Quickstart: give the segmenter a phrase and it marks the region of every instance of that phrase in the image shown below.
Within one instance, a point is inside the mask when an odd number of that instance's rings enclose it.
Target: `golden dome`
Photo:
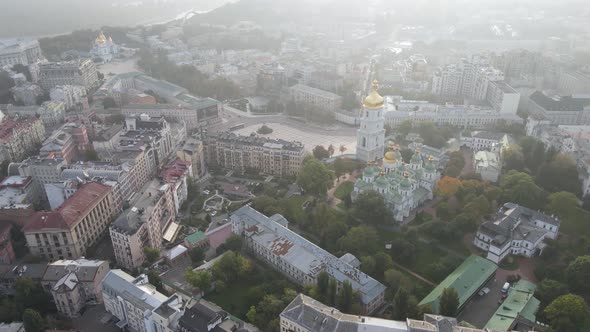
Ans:
[[[366,109],[379,109],[383,107],[384,103],[384,99],[378,92],[378,81],[374,80],[376,81],[373,81],[373,91],[364,99],[363,106]]]
[[[95,43],[99,44],[103,44],[107,42],[107,39],[103,32],[101,31],[98,37],[96,38]]]
[[[395,163],[396,161],[396,156],[394,150],[395,146],[393,142],[389,142],[389,147],[387,152],[385,153],[384,158],[384,162],[389,163]]]

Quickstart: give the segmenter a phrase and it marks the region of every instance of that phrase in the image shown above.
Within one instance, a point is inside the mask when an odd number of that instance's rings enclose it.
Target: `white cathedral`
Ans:
[[[111,37],[106,37],[102,31],[99,35],[95,40],[92,48],[90,52],[91,56],[101,58],[103,62],[110,62],[119,53],[120,49],[118,45],[114,43]]]
[[[388,152],[384,154],[384,141],[385,137],[383,109],[384,100],[377,90],[378,86],[376,80],[373,84],[373,91],[365,98],[360,119],[360,127],[357,132],[357,159],[367,161],[368,166],[363,170],[362,177],[356,181],[351,197],[353,201],[364,191],[373,190],[381,194],[394,219],[398,222],[402,222],[409,217],[412,211],[420,206],[424,202],[433,198],[433,193],[437,182],[440,178],[440,174],[434,165],[432,156],[425,158],[417,148],[409,163],[404,163],[398,146],[390,142],[388,148]],[[383,158],[381,168],[378,164],[377,160]]]

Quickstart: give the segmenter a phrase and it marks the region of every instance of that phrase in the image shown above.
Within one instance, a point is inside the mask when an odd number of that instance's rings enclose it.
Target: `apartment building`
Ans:
[[[56,210],[37,212],[32,216],[23,229],[29,250],[34,255],[50,261],[58,259],[75,259],[85,255],[87,249],[96,243],[105,232],[112,221],[119,212],[115,207],[111,187],[95,182],[91,182],[83,185]]]
[[[204,176],[207,171],[205,161],[205,152],[203,142],[192,137],[188,137],[184,145],[176,152],[176,156],[182,160],[191,163],[192,167],[192,174],[188,175],[194,178],[200,178]]]
[[[77,150],[72,135],[67,132],[63,130],[57,130],[52,133],[53,134],[44,141],[40,150],[40,155],[49,158],[56,158],[63,159],[68,165],[72,163],[73,160],[77,158]]]
[[[125,125],[126,131],[120,135],[119,147],[123,149],[134,148],[144,145],[149,145],[154,149],[156,161],[159,167],[163,166],[169,157],[173,152],[173,146],[172,135],[169,123],[162,117],[151,117],[145,113],[137,116],[128,116],[125,120]]]
[[[16,86],[10,89],[15,101],[21,103],[25,106],[33,106],[37,105],[37,101],[39,97],[43,95],[43,92],[39,86],[35,84],[29,83],[24,83],[26,84]]]
[[[81,59],[64,62],[60,62],[44,63],[39,65],[40,74],[39,83],[44,90],[49,91],[57,86],[70,85],[74,85],[83,86],[87,92],[96,87],[99,83],[96,66],[91,59]]]
[[[30,39],[18,38],[16,39],[0,39],[0,67],[7,66],[13,66],[17,64],[21,64],[27,66],[39,60],[44,60],[40,45],[36,39]]]
[[[170,332],[177,331],[178,327],[178,322],[184,311],[184,304],[181,297],[175,293],[168,297],[158,292],[154,286],[149,283],[147,275],[142,274],[135,278],[121,270],[110,270],[102,282],[102,296],[105,310],[120,319],[116,326],[122,329],[140,332]]]
[[[9,166],[9,175],[17,175],[31,177],[33,181],[34,188],[33,189],[38,195],[37,200],[40,202],[47,202],[48,200],[44,189],[46,184],[59,182],[61,173],[67,166],[65,161],[61,159],[45,158],[36,157],[32,158],[29,158],[19,163],[11,163]]]
[[[220,167],[226,169],[244,172],[247,170],[255,170],[265,174],[281,176],[290,176],[297,175],[302,165],[305,153],[304,145],[298,141],[290,142],[278,139],[274,139],[258,136],[242,136],[229,132],[215,133],[207,136],[204,142],[205,154],[207,165]]]
[[[84,86],[74,85],[58,85],[50,90],[50,97],[52,101],[57,101],[62,102],[67,110],[76,109],[86,109],[89,107],[86,89]]]
[[[10,161],[19,162],[24,159],[26,155],[31,154],[45,138],[45,129],[41,121],[35,117],[29,118],[5,118],[0,123],[0,159],[3,161]]]
[[[120,138],[124,131],[124,124],[114,124],[110,126],[103,126],[98,129],[97,128],[92,141],[93,149],[100,155],[107,155],[112,152],[116,150],[119,146]]]
[[[342,97],[331,92],[300,84],[297,84],[289,88],[289,93],[290,99],[299,105],[303,105],[313,110],[328,111],[333,112],[339,110],[342,105]]]
[[[315,332],[320,331],[343,332],[486,332],[490,330],[484,330],[459,326],[457,320],[454,318],[430,314],[425,314],[423,320],[407,319],[404,321],[396,321],[379,318],[364,316],[345,314],[334,308],[328,306],[306,295],[300,294],[280,313],[280,332]]]
[[[528,110],[529,114],[536,120],[548,120],[551,124],[558,125],[590,125],[590,98],[586,95],[576,95],[566,96],[548,95],[540,91],[536,91],[529,97]]]
[[[132,207],[124,211],[119,216],[111,226],[109,230],[114,250],[116,260],[119,265],[130,270],[141,266],[145,261],[143,249],[148,246],[153,248],[160,249],[162,248],[163,235],[168,227],[172,224],[176,217],[176,212],[174,200],[173,186],[169,184],[164,184],[157,180],[152,180],[141,189],[142,195],[137,199]]]
[[[188,189],[187,178],[191,176],[192,172],[192,166],[190,161],[184,161],[179,158],[176,158],[165,166],[164,167],[160,174],[163,181],[170,184],[172,187],[172,191],[176,212],[178,213],[181,205],[185,202],[188,196]]]
[[[376,280],[359,270],[356,266],[352,266],[349,262],[356,260],[352,255],[348,254],[338,258],[292,231],[288,229],[288,221],[282,216],[278,214],[268,217],[248,206],[244,206],[233,213],[230,218],[232,225],[232,232],[242,237],[247,248],[258,258],[265,261],[292,281],[302,286],[316,283],[319,273],[324,271],[337,281],[337,288],[339,292],[344,282],[349,282],[353,290],[359,293],[361,306],[364,313],[370,314],[379,309],[384,303],[385,286]]]
[[[52,295],[55,304],[59,313],[67,317],[72,318],[79,317],[86,306],[98,303],[102,303],[102,293],[101,282],[110,270],[109,261],[91,260],[81,258],[74,260],[59,260],[52,263],[48,264],[42,279],[41,283],[44,289]]]
[[[498,211],[494,220],[485,222],[480,225],[473,241],[475,246],[487,252],[487,259],[497,263],[501,261],[507,256],[511,254],[531,257],[542,252],[543,245],[542,244],[545,238],[553,239],[557,238],[561,221],[557,218],[513,203],[505,203]]]
[[[46,127],[53,127],[59,125],[64,122],[65,114],[65,105],[61,102],[55,101],[44,102],[41,106],[22,106],[6,105],[0,108],[4,112],[9,116],[32,117],[38,117]]]
[[[485,98],[495,110],[501,113],[508,114],[516,114],[517,112],[520,101],[520,94],[513,88],[504,81],[490,81],[487,87],[487,94]]]
[[[156,154],[153,148],[149,147],[140,147],[142,148],[119,151],[113,153],[111,161],[116,165],[122,165],[128,172],[131,178],[132,187],[138,190],[151,180],[155,174],[157,174],[158,167],[156,158]]]

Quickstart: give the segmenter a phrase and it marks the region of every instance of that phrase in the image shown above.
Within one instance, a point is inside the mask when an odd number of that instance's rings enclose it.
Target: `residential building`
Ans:
[[[186,308],[178,323],[178,332],[202,332],[206,331],[221,332],[232,332],[236,331],[243,332],[258,331],[258,329],[237,319],[214,304],[203,299],[201,299],[191,306]]]
[[[45,273],[48,263],[33,263],[31,264],[14,264],[0,265],[0,294],[7,296],[14,296],[16,292],[16,281],[22,278],[29,278],[36,284],[40,284]]]
[[[168,122],[162,117],[151,117],[145,114],[140,114],[142,115],[126,117],[125,121],[126,131],[120,137],[120,141],[119,145],[120,149],[136,148],[142,145],[149,145],[155,152],[155,156],[158,167],[162,167],[173,152],[173,144],[171,131]]]
[[[60,181],[61,172],[67,167],[66,162],[62,159],[44,158],[36,157],[34,158],[29,158],[20,163],[11,163],[9,166],[9,175],[17,175],[31,177],[33,181],[34,188],[32,190],[38,194],[37,200],[40,202],[48,202],[48,200],[44,189],[46,184],[54,183]]]
[[[83,86],[87,92],[97,87],[99,81],[97,73],[97,69],[94,63],[91,59],[82,59],[64,62],[60,62],[44,63],[39,66],[40,72],[40,76],[39,83],[44,90],[49,91],[53,88],[63,85],[76,85]]]
[[[344,282],[349,282],[353,290],[359,293],[362,312],[370,314],[379,309],[384,303],[385,286],[363,272],[347,263],[347,259],[338,258],[292,231],[288,229],[288,221],[282,216],[278,214],[268,217],[248,206],[244,206],[233,213],[230,217],[233,233],[243,237],[245,245],[256,257],[264,261],[293,281],[302,286],[316,283],[319,272],[326,272],[337,281],[337,290],[340,291]]]
[[[126,116],[131,116],[143,114],[147,114],[151,117],[164,117],[168,118],[172,121],[181,122],[185,122],[187,129],[194,129],[206,124],[210,121],[214,123],[218,122],[219,113],[222,107],[221,103],[212,99],[201,99],[199,103],[195,102],[194,105],[188,106],[176,104],[157,104],[153,105],[137,104],[131,104],[123,106],[121,110],[122,114]]]
[[[42,279],[41,283],[44,289],[52,295],[55,304],[59,313],[70,318],[79,317],[86,306],[90,304],[102,303],[102,294],[101,283],[110,269],[108,261],[92,260],[81,258],[74,260],[59,260],[52,263],[48,264]]]
[[[529,98],[528,109],[529,115],[537,120],[546,120],[555,125],[590,125],[590,98],[586,95],[556,96],[551,96],[539,91],[535,91]]]
[[[113,187],[114,200],[122,202],[129,200],[132,195],[137,191],[141,189],[141,186],[136,187],[137,184],[133,182],[131,171],[134,169],[130,169],[124,164],[114,165],[107,162],[79,162],[62,171],[60,176],[61,180],[66,180],[81,179],[86,181],[90,181],[94,179],[100,179],[104,181],[104,183],[110,185],[114,182]]]
[[[97,38],[96,38],[94,42],[93,47],[90,52],[90,56],[100,58],[104,62],[110,62],[115,57],[119,54],[120,48],[117,44],[115,44],[110,36],[107,38],[102,31],[101,31]]]
[[[144,273],[135,278],[121,270],[116,269],[109,272],[102,282],[102,296],[105,310],[116,317],[119,321],[117,327],[133,331],[142,332],[160,331],[165,332],[177,331],[178,327],[178,322],[184,311],[184,304],[181,297],[176,294],[168,297],[157,291],[153,285],[149,284],[148,278]]]
[[[68,179],[61,182],[55,183],[45,184],[44,189],[48,199],[49,205],[49,210],[54,210],[58,208],[69,198],[78,190],[83,183],[83,180],[75,178],[73,179]]]
[[[11,264],[15,262],[16,258],[11,239],[12,238],[11,233],[13,225],[9,223],[0,223],[0,264]]]
[[[40,106],[20,106],[6,105],[0,108],[10,116],[33,117],[39,117],[45,127],[52,127],[60,124],[64,122],[65,112],[65,105],[61,102],[50,101],[44,103]]]
[[[44,139],[45,135],[45,129],[41,121],[35,117],[29,118],[11,118],[3,119],[0,123],[0,159],[3,161],[9,161],[20,162],[29,154],[35,151]]]
[[[0,39],[0,67],[7,66],[13,66],[17,64],[21,64],[27,66],[39,60],[44,60],[40,45],[36,39],[30,39],[18,38],[16,39]]]
[[[509,135],[505,133],[486,131],[474,131],[465,135],[461,135],[460,142],[461,146],[465,146],[475,151],[480,151],[484,150],[501,152],[501,151],[509,146],[513,143],[513,139]]]
[[[173,196],[173,187],[169,184],[163,184],[156,180],[152,180],[141,189],[142,194],[135,201],[130,209],[124,210],[110,227],[110,234],[116,259],[118,264],[123,267],[130,270],[141,266],[145,262],[144,247],[151,247],[157,249],[161,249],[164,235],[169,227],[173,227],[176,214]]]
[[[468,327],[459,326],[457,320],[454,318],[430,314],[424,314],[423,320],[407,319],[404,321],[397,321],[365,316],[353,315],[343,313],[336,309],[328,306],[306,295],[300,294],[280,313],[280,332],[316,332],[320,331],[341,332],[491,332],[491,330],[485,330]]]
[[[48,260],[63,259],[74,259],[85,255],[87,249],[96,243],[106,231],[108,226],[119,212],[115,207],[112,196],[112,189],[108,186],[95,182],[91,182],[83,185],[55,211],[44,211],[34,214],[23,229],[29,250],[32,254]]]
[[[481,175],[483,181],[487,181],[494,182],[494,183],[498,182],[502,167],[502,162],[500,158],[500,154],[496,152],[484,151],[479,151],[474,153],[473,162],[474,167],[477,174]]]
[[[298,105],[307,107],[312,110],[333,112],[341,108],[342,101],[342,97],[331,92],[300,84],[297,84],[289,88],[289,98]]]
[[[458,308],[458,313],[462,310],[472,297],[474,297],[489,281],[495,277],[498,268],[496,264],[484,258],[473,255],[469,257],[451,273],[434,289],[424,298],[419,303],[420,306],[429,305],[434,314],[440,313],[440,301],[443,293],[446,288],[451,288],[456,291],[459,299]]]
[[[560,220],[553,216],[549,216],[541,212],[537,211],[512,203],[505,203],[498,211],[494,220],[485,222],[480,225],[473,241],[473,244],[487,253],[487,258],[497,264],[510,254],[519,255],[530,257],[541,253],[544,246],[543,240],[546,238],[553,239],[557,238],[560,224]]]
[[[290,176],[297,175],[302,165],[305,153],[304,145],[295,141],[291,142],[259,136],[243,136],[228,132],[221,132],[217,133],[212,133],[206,137],[204,141],[205,157],[206,162],[209,167],[219,167],[225,169],[238,171],[243,173],[249,170],[255,170],[261,173],[265,174],[281,176]]]
[[[139,189],[143,187],[147,183],[157,174],[157,163],[154,150],[150,147],[142,149],[126,150],[115,152],[112,157],[112,160],[115,165],[123,165],[123,169],[129,173],[133,187]]]
[[[506,298],[486,324],[484,328],[493,331],[530,331],[535,330],[537,320],[536,314],[540,306],[540,301],[534,295],[536,289],[536,285],[522,278],[510,287]]]
[[[378,81],[373,81],[373,91],[363,100],[363,109],[361,110],[360,125],[357,131],[357,159],[364,161],[374,161],[383,156],[385,147],[384,146],[385,129],[384,128],[384,98],[379,95],[378,91]]]
[[[43,92],[39,86],[35,84],[31,83],[26,83],[23,85],[16,86],[10,89],[15,101],[20,103],[25,106],[33,106],[37,105],[38,98],[42,96]]]
[[[311,74],[308,84],[312,87],[326,91],[334,92],[335,93],[342,89],[344,82],[343,77],[335,73],[328,71],[316,71]]]
[[[52,133],[52,135],[45,140],[40,150],[40,155],[44,157],[51,158],[56,158],[63,159],[68,165],[72,163],[73,160],[77,159],[77,155],[78,157],[76,146],[73,137],[67,132],[63,130],[57,130]]]
[[[183,146],[176,152],[176,156],[182,160],[186,162],[190,162],[192,166],[192,173],[190,176],[197,179],[203,177],[207,171],[205,161],[205,155],[204,146],[202,141],[192,137],[188,137]]]
[[[520,100],[520,94],[514,88],[509,85],[504,81],[493,81],[488,83],[486,99],[495,110],[500,113],[507,114],[516,114],[519,106]]]
[[[409,163],[404,163],[400,151],[390,142],[389,150],[384,156],[381,168],[369,162],[367,167],[363,170],[362,177],[356,181],[351,197],[354,202],[361,193],[371,190],[378,192],[383,198],[394,219],[399,222],[405,222],[412,212],[428,200],[433,198],[435,186],[441,175],[434,165],[434,160],[432,156],[425,158],[417,147]]]
[[[180,207],[186,200],[188,196],[188,188],[187,179],[192,173],[192,166],[190,162],[183,161],[177,157],[162,169],[161,176],[164,182],[169,183],[173,187],[172,190],[175,208],[177,213],[180,211]]]
[[[50,97],[52,101],[56,101],[64,103],[65,110],[78,109],[89,109],[87,94],[84,86],[74,85],[59,85],[54,87],[50,91]]]
[[[579,71],[573,71],[565,70],[560,73],[557,88],[559,92],[565,95],[586,94],[590,93],[590,75]]]
[[[92,144],[95,151],[100,155],[104,155],[116,150],[119,147],[120,137],[124,130],[124,124],[114,124],[112,125],[103,127],[97,130],[92,140]]]

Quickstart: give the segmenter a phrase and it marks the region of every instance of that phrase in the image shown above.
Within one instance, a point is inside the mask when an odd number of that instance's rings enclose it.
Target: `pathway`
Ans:
[[[393,264],[395,266],[410,274],[416,278],[433,287],[435,287],[438,285],[433,282],[425,278],[409,269],[399,264],[394,261]]]
[[[335,179],[332,188],[328,190],[327,195],[331,202],[331,207],[336,208],[338,204],[342,202],[342,200],[334,196],[334,193],[338,187],[338,186],[347,181],[349,181],[355,183],[356,181],[356,171],[351,172],[353,173],[347,173],[339,178],[341,180]]]

